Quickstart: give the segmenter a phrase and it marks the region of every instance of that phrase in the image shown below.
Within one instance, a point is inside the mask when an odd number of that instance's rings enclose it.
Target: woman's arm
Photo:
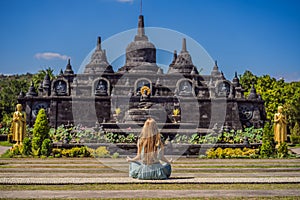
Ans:
[[[164,148],[162,148],[161,151],[161,156],[160,160],[162,161],[170,164],[172,161],[172,159],[169,160],[165,157],[164,152]]]
[[[137,154],[134,158],[130,158],[128,155],[126,159],[127,161],[128,162],[137,161],[141,159],[140,153],[141,151],[139,145],[140,147],[139,142],[138,140],[137,144],[137,148],[138,148]]]
[[[140,160],[140,154],[137,154],[134,158],[130,158],[128,155],[126,159],[127,161],[128,162],[136,161]]]

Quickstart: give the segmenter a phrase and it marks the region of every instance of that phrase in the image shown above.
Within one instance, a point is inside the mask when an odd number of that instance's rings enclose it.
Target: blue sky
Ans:
[[[257,75],[269,74],[277,78],[283,77],[287,81],[300,81],[300,1],[296,0],[143,0],[143,12],[146,26],[165,28],[183,33],[196,41],[206,50],[213,60],[217,60],[220,68],[228,79],[232,79],[235,71],[241,74],[247,69]],[[52,67],[57,74],[61,68],[65,68],[67,63],[66,59],[71,56],[71,63],[75,71],[79,70],[81,64],[90,51],[95,47],[97,36],[101,36],[103,41],[121,32],[136,28],[138,16],[140,12],[140,0],[134,0],[4,0],[0,0],[0,74],[20,74],[28,72],[33,73],[46,67]],[[213,66],[196,66],[210,69]],[[181,41],[178,41],[179,46],[177,50],[180,51]],[[122,66],[114,66],[115,70]],[[192,55],[194,60],[197,55]]]

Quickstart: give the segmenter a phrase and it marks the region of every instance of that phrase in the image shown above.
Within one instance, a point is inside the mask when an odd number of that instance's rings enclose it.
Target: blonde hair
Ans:
[[[141,132],[140,138],[138,146],[139,146],[139,152],[141,155],[142,147],[144,150],[144,156],[146,164],[151,164],[156,159],[157,155],[157,151],[159,147],[162,148],[163,148],[163,144],[161,140],[160,133],[159,133],[157,124],[155,120],[151,118],[150,118],[146,120],[146,121]]]

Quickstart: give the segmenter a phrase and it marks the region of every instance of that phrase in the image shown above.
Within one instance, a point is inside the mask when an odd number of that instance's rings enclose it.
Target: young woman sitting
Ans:
[[[170,177],[171,173],[171,168],[170,161],[164,155],[164,146],[161,140],[160,134],[158,131],[158,127],[155,120],[151,118],[146,120],[144,125],[139,139],[137,143],[137,147],[138,149],[136,157],[133,158],[127,157],[127,161],[130,162],[129,176],[133,178],[142,179],[152,180],[159,179],[166,179]]]

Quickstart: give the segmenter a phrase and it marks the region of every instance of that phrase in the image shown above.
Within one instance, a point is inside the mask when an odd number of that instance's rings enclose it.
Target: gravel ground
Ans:
[[[175,198],[202,197],[220,197],[224,198],[235,197],[241,197],[245,198],[254,197],[270,197],[274,196],[281,197],[291,197],[299,195],[299,190],[235,190],[197,190],[199,191],[191,190],[158,190],[160,191],[138,190],[133,191],[129,190],[117,190],[112,191],[108,190],[104,191],[91,191],[87,190],[83,191],[69,191],[35,190],[25,190],[23,191],[0,191],[0,196],[5,199],[10,198],[16,199],[20,198],[24,199],[25,198],[35,199],[44,198],[60,198],[64,199],[71,198],[110,198]]]

